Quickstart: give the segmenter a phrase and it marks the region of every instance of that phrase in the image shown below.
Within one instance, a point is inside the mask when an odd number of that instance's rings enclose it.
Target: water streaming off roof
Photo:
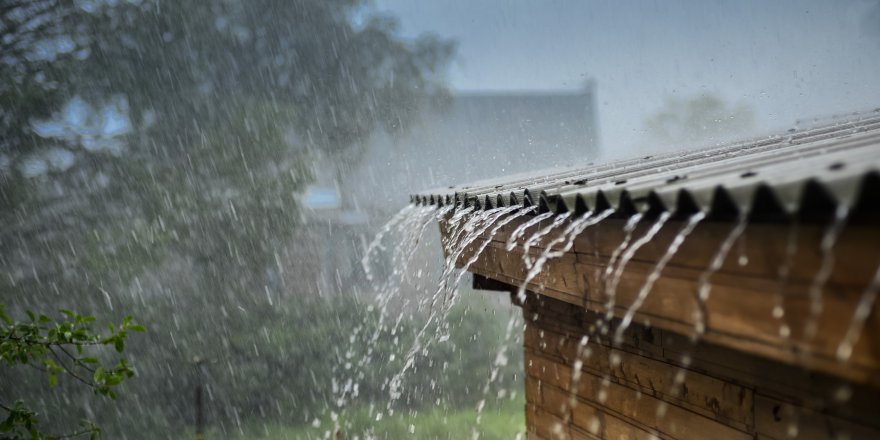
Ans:
[[[539,438],[712,438],[877,437],[876,347],[878,142],[880,90],[880,7],[875,0],[687,1],[681,2],[318,0],[2,0],[0,8],[0,417],[0,437],[31,438],[30,425],[49,436],[95,433],[94,420],[106,438],[481,439]]]

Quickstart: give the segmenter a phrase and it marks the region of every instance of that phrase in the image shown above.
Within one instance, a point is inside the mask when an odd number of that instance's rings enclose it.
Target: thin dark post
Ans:
[[[204,360],[197,357],[193,359],[197,372],[197,382],[195,390],[195,428],[196,440],[204,440],[204,429],[205,421],[204,414],[203,391],[203,374]]]
[[[196,440],[204,440],[204,425],[203,402],[203,398],[201,378],[201,374],[199,374],[199,382],[197,385],[195,392],[196,421]]]

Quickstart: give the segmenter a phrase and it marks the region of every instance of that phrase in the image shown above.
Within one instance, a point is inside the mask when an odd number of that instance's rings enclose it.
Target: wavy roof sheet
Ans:
[[[413,202],[419,204],[473,206],[484,209],[515,204],[539,205],[540,211],[577,212],[615,210],[615,215],[623,217],[639,212],[655,215],[668,210],[676,217],[685,217],[699,211],[705,211],[710,219],[725,220],[746,216],[753,221],[781,221],[793,219],[826,219],[841,207],[858,212],[877,212],[880,207],[880,108],[853,119],[825,126],[716,147],[646,157],[578,168],[558,169],[530,173],[422,192],[411,196]]]

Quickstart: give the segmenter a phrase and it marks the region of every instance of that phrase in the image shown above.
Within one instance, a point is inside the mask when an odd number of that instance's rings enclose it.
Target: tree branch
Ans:
[[[92,388],[96,388],[98,386],[92,382],[81,377],[74,372],[65,364],[61,358],[53,349],[53,347],[49,347],[49,351],[57,361],[58,363],[66,373],[74,378]]]

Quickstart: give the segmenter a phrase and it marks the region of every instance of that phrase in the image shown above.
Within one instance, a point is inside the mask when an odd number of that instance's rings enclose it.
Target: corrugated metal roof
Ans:
[[[757,221],[822,218],[832,214],[841,205],[859,212],[876,212],[880,204],[880,108],[844,122],[716,147],[640,158],[584,167],[537,171],[519,175],[426,191],[412,196],[412,201],[421,204],[473,206],[487,208],[516,204],[539,205],[541,211],[601,211],[613,207],[617,216],[628,216],[640,211],[651,215],[670,210],[677,217],[683,217],[701,210],[716,220],[732,219],[744,214]]]

